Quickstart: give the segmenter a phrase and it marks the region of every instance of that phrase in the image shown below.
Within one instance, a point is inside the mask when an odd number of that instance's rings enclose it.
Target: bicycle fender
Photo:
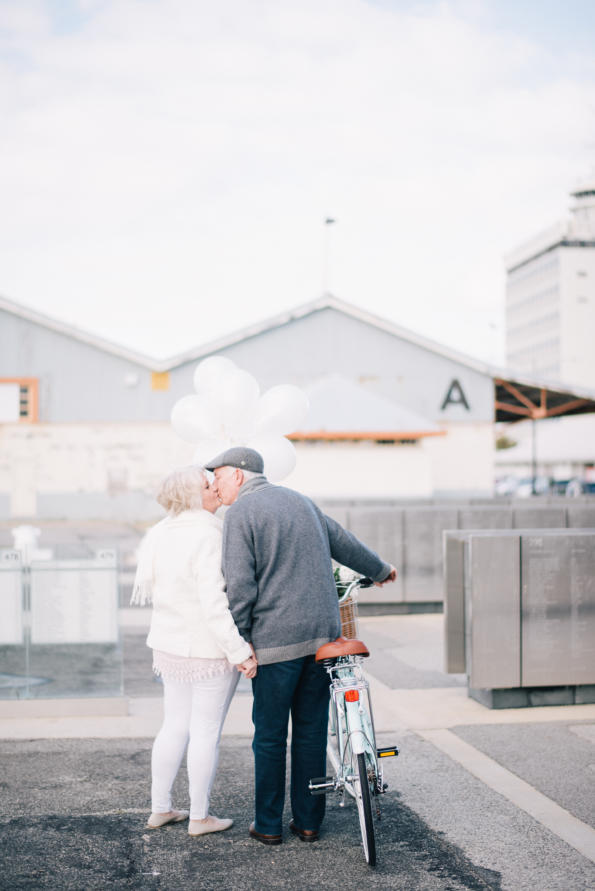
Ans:
[[[362,725],[358,702],[345,702],[348,732],[351,747],[354,754],[365,753],[367,740]]]

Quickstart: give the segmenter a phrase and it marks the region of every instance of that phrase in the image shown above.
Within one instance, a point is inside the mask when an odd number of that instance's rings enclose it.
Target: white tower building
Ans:
[[[507,274],[506,297],[506,362],[508,367],[525,373],[533,377],[555,379],[572,385],[595,388],[595,171],[590,178],[579,185],[571,194],[574,199],[570,218],[541,233],[505,256]]]

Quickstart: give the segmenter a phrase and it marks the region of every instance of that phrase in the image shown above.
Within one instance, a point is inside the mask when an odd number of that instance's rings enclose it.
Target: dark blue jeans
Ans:
[[[255,765],[255,829],[263,834],[281,834],[285,793],[286,755],[289,714],[292,719],[291,767],[291,804],[294,822],[301,829],[318,830],[325,813],[325,796],[312,796],[308,789],[309,779],[326,775],[326,750],[329,692],[329,679],[323,666],[316,664],[313,655],[287,661],[258,666],[257,676],[252,681],[254,698],[252,715],[255,728],[253,746]]]

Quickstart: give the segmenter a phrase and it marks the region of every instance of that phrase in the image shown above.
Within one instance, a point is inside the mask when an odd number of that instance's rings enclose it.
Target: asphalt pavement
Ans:
[[[354,804],[341,808],[335,796],[330,795],[320,841],[306,845],[286,831],[291,813],[286,813],[284,843],[269,849],[248,837],[253,795],[249,685],[242,682],[231,706],[221,746],[220,765],[212,797],[212,812],[235,819],[231,831],[190,840],[183,823],[152,832],[144,828],[149,811],[150,747],[161,718],[160,684],[152,678],[145,639],[147,612],[121,610],[125,695],[105,698],[0,702],[0,832],[2,889],[229,889],[360,889],[509,889],[515,891],[582,891],[595,889],[595,705],[493,711],[466,697],[465,678],[442,673],[442,616],[434,615],[368,617],[361,620],[361,634],[373,653],[368,665],[380,745],[399,743],[401,755],[384,763],[390,790],[381,798],[381,818],[377,823],[378,864],[374,870],[365,864]],[[176,784],[175,806],[187,806],[186,777],[183,768]]]
[[[24,744],[0,743],[1,757],[14,763],[4,792],[10,799],[11,815],[3,822],[3,887],[79,889],[131,888],[156,889],[227,889],[241,891],[258,888],[311,889],[329,888],[470,889],[501,888],[500,875],[472,862],[461,849],[436,832],[394,792],[385,796],[378,830],[379,864],[373,871],[364,862],[354,804],[342,809],[331,799],[320,842],[306,845],[286,831],[283,845],[270,849],[251,839],[246,832],[252,804],[251,749],[247,739],[225,737],[221,748],[219,774],[212,798],[212,811],[236,820],[232,830],[198,839],[189,838],[184,824],[173,825],[158,831],[145,830],[148,779],[150,767],[150,740],[35,740]],[[177,785],[177,801],[184,802],[186,778],[183,770]]]

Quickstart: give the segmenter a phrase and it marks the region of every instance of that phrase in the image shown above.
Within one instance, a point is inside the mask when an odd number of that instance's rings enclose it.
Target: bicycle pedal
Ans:
[[[377,749],[377,757],[379,758],[390,757],[399,755],[399,749],[395,745],[391,747],[386,747]]]
[[[335,790],[335,782],[334,777],[330,776],[324,776],[326,777],[314,778],[309,781],[309,791],[314,795],[323,795]]]

